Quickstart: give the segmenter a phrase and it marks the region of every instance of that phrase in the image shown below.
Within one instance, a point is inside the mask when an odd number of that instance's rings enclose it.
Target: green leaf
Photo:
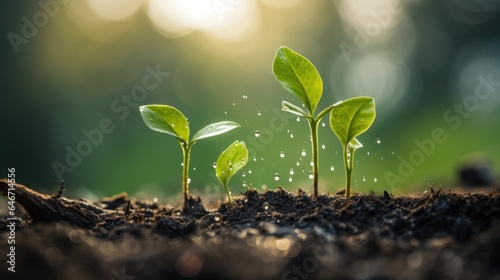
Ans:
[[[305,104],[310,114],[313,115],[319,101],[322,95],[323,89],[323,84],[320,75],[317,70],[311,62],[301,55],[286,47],[280,47],[277,52],[273,64],[273,72],[277,79],[285,89],[298,98],[301,102]]]
[[[237,123],[230,121],[222,121],[224,122],[219,122],[208,125],[201,129],[196,133],[191,141],[192,142],[194,142],[201,139],[210,137],[222,134],[236,128],[240,127],[241,126]]]
[[[308,115],[308,114],[304,112],[301,108],[291,103],[286,101],[282,101],[282,110],[299,116],[307,117]]]
[[[356,139],[358,138],[354,138],[349,142],[348,146],[350,150],[350,151],[354,151],[358,149],[359,148],[363,147],[362,143],[358,140]]]
[[[375,102],[373,98],[367,97],[358,97],[346,100],[334,107],[330,114],[330,126],[345,148],[353,139],[367,130],[373,123],[376,115],[375,108]],[[351,143],[356,147],[358,142],[361,145],[356,139],[356,143]]]
[[[175,108],[171,106],[165,105],[146,105],[140,107],[140,112],[143,119],[147,126],[151,129],[160,132],[169,134],[179,139],[179,140],[187,143],[189,140],[189,128],[188,123],[186,118],[180,111]]]
[[[228,148],[222,152],[217,161],[216,174],[217,177],[226,188],[228,187],[228,183],[230,178],[238,171],[246,165],[248,161],[248,151],[246,146],[243,141],[234,141]]]

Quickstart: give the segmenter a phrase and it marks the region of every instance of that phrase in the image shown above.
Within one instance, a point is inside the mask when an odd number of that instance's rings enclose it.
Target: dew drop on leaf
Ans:
[[[255,137],[259,137],[261,133],[260,132],[259,130],[255,130],[254,135]]]
[[[303,149],[301,153],[302,156],[306,156],[307,155],[305,149]]]
[[[293,175],[294,173],[294,172],[293,168],[291,168],[289,173],[291,174],[289,175]]]
[[[285,154],[282,150],[280,153],[280,157],[283,158],[285,157]]]
[[[281,178],[280,177],[279,173],[275,173],[274,176],[275,181],[277,181]]]

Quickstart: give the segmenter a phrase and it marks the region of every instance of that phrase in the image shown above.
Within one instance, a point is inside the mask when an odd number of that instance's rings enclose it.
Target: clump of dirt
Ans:
[[[500,269],[496,264],[500,263],[500,218],[498,190],[482,193],[456,193],[433,189],[415,196],[370,195],[360,194],[347,198],[337,195],[321,195],[315,198],[305,192],[293,193],[279,188],[262,192],[250,189],[234,200],[235,206],[225,203],[206,209],[199,198],[190,198],[183,209],[148,201],[137,201],[122,194],[93,203],[39,194],[28,189],[24,195],[40,196],[49,210],[25,206],[29,214],[16,228],[16,274],[1,270],[2,279],[29,279],[24,277],[47,279],[177,279],[192,277],[196,279],[455,279],[494,279],[500,277]],[[0,222],[0,235],[3,244],[8,234],[7,222]],[[44,218],[29,211],[45,212]],[[78,208],[83,217],[93,217],[78,219]]]

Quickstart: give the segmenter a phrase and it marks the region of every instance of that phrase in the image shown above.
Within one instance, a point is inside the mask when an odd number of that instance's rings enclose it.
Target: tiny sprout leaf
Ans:
[[[299,116],[307,117],[308,115],[308,114],[304,112],[301,108],[291,103],[286,101],[282,101],[282,110]]]
[[[189,128],[188,123],[186,118],[180,111],[175,108],[171,106],[165,105],[146,105],[140,107],[140,112],[143,119],[146,125],[151,129],[159,132],[166,133],[175,137],[182,142],[189,142]]]
[[[352,151],[357,150],[359,148],[363,147],[362,143],[358,140],[356,139],[358,138],[354,138],[349,142],[348,146],[349,144],[349,149]]]
[[[330,126],[345,148],[349,144],[357,148],[361,143],[357,140],[351,143],[353,139],[367,130],[373,123],[376,115],[375,108],[375,102],[373,98],[367,97],[358,97],[346,100],[334,107],[330,114]]]
[[[301,102],[305,104],[310,114],[313,115],[316,108],[322,95],[323,89],[323,83],[319,73],[312,63],[308,59],[286,47],[280,47],[275,56],[273,64],[273,73],[282,86],[293,95],[298,98]]]
[[[216,174],[217,178],[219,179],[226,189],[229,195],[228,184],[230,179],[235,173],[241,169],[247,164],[248,160],[248,151],[246,146],[243,141],[234,141],[228,148],[222,152],[217,161]]]
[[[201,129],[196,133],[191,141],[194,142],[201,139],[210,137],[222,134],[236,128],[240,127],[241,126],[237,123],[230,121],[222,121],[224,122],[219,122],[208,125]]]

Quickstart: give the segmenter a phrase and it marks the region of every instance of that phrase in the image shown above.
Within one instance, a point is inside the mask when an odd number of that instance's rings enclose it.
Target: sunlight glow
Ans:
[[[118,21],[123,20],[135,14],[143,4],[144,0],[87,0],[92,11],[99,17],[105,20],[112,21]]]

